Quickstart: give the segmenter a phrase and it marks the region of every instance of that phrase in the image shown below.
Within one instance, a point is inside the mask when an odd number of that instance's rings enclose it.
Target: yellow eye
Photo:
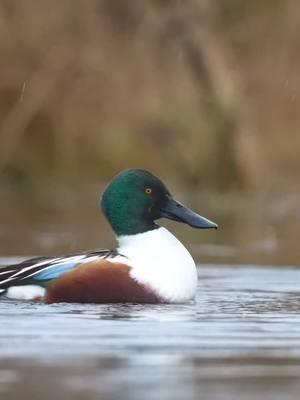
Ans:
[[[152,193],[152,189],[148,187],[148,188],[145,189],[145,193],[147,194],[151,194]]]

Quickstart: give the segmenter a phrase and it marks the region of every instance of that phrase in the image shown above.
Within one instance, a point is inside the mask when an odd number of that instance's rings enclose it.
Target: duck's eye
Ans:
[[[149,195],[150,194],[152,193],[152,189],[149,187],[145,189],[145,193]]]

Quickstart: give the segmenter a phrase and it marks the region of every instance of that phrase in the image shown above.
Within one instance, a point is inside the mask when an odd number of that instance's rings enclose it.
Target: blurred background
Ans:
[[[208,263],[298,265],[300,258],[298,235],[300,224],[299,182],[300,172],[300,9],[298,0],[152,0],[113,1],[109,0],[41,0],[0,0],[0,256],[64,253],[99,247],[114,246],[113,234],[99,212],[99,199],[104,185],[123,168],[136,167],[149,169],[163,179],[178,198],[220,225],[218,232],[201,232],[173,223],[167,224],[191,250],[197,260]]]

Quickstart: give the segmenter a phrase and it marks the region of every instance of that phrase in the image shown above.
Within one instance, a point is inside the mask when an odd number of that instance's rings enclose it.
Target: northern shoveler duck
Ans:
[[[29,298],[42,296],[46,303],[64,302],[95,303],[117,303],[121,302],[142,303],[184,303],[194,298],[197,285],[197,273],[194,261],[190,254],[180,241],[165,228],[160,226],[155,222],[162,217],[185,223],[195,228],[217,228],[216,224],[190,210],[174,199],[162,181],[148,171],[137,169],[131,169],[122,172],[112,180],[103,193],[101,204],[103,212],[116,235],[119,245],[116,250],[101,250],[80,254],[61,257],[44,257],[27,260],[19,264],[11,265],[0,269],[0,289],[9,297]],[[39,291],[33,290],[37,284]],[[29,296],[23,289],[28,289]]]

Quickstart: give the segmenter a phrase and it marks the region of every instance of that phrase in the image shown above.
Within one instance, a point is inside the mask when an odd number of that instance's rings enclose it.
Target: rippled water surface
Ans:
[[[288,265],[300,266],[300,249],[299,242],[300,218],[299,197],[273,197],[262,202],[253,195],[242,201],[214,196],[210,201],[192,196],[193,201],[178,195],[180,199],[220,225],[219,231],[198,231],[172,221],[168,226],[188,248],[195,259],[208,264],[199,268],[199,289],[196,302],[186,305],[152,306],[130,305],[82,305],[70,304],[50,305],[0,300],[0,399],[7,400],[201,400],[298,400],[300,391],[300,269]],[[102,218],[98,208],[99,187],[71,192],[56,189],[42,191],[39,196],[26,196],[22,193],[1,193],[0,222],[0,265],[21,260],[14,256],[58,255],[96,248],[114,246],[114,239],[108,225]]]
[[[6,400],[19,399],[81,399],[120,399],[124,400],[189,399],[227,400],[259,399],[286,400],[299,398],[300,387],[300,271],[294,268],[250,267],[233,267],[206,265],[199,269],[200,284],[196,302],[185,305],[85,305],[69,304],[49,305],[1,300],[0,305],[0,397]]]

